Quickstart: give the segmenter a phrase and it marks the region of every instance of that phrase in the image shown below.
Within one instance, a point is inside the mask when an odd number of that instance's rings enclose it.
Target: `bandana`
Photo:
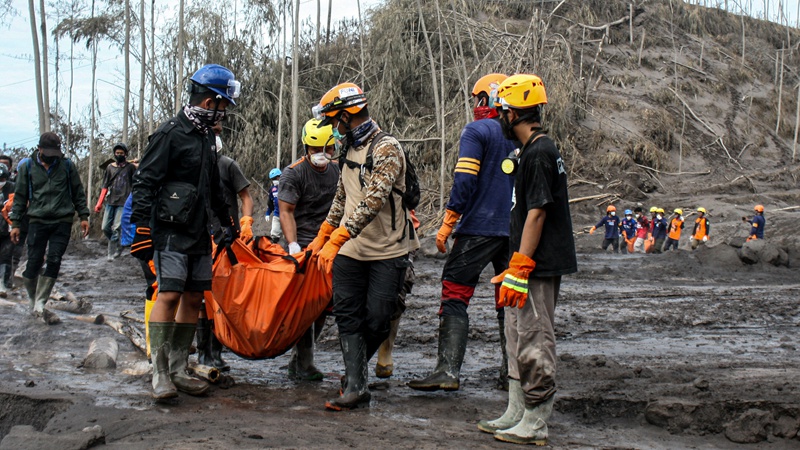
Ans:
[[[211,131],[211,127],[213,124],[212,120],[215,115],[214,111],[207,110],[196,106],[185,105],[183,111],[186,116],[201,133],[207,134]]]
[[[489,118],[494,118],[499,116],[496,109],[492,107],[486,106],[481,106],[473,108],[474,120],[479,120]]]
[[[379,129],[377,123],[370,119],[370,120],[364,123],[353,129],[351,133],[353,140],[353,147],[355,148],[361,146],[373,133]]]

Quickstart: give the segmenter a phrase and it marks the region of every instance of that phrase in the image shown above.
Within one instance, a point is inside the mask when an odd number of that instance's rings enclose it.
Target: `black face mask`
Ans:
[[[114,158],[115,159],[117,163],[122,163],[126,161],[126,155],[115,155]]]
[[[58,156],[47,156],[41,155],[40,158],[44,163],[48,165],[52,165],[56,163],[58,160]]]

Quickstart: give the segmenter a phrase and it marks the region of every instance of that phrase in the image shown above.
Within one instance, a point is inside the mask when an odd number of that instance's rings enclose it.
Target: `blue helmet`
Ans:
[[[632,211],[630,209],[626,209],[624,212],[625,215],[632,215]]]
[[[277,178],[281,176],[281,171],[279,168],[275,168],[269,171],[269,179],[273,179]]]
[[[239,97],[241,89],[241,84],[236,80],[232,71],[218,64],[207,64],[196,71],[190,79],[191,83],[189,90],[190,93],[200,93],[206,90],[211,90],[227,100],[233,105],[236,105],[235,99]]]

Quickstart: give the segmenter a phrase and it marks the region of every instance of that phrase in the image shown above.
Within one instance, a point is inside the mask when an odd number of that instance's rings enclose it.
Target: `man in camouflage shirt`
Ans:
[[[308,248],[317,253],[319,266],[333,276],[333,313],[337,323],[345,367],[342,395],[326,402],[326,408],[338,411],[369,403],[370,395],[367,386],[367,366],[370,359],[390,333],[390,321],[399,306],[397,299],[409,264],[408,253],[420,247],[408,212],[402,205],[402,194],[405,190],[406,161],[404,152],[397,139],[383,132],[369,116],[366,97],[361,89],[353,83],[343,83],[328,91],[314,109],[315,116],[322,121],[319,126],[332,125],[342,171],[332,206],[317,236]]]

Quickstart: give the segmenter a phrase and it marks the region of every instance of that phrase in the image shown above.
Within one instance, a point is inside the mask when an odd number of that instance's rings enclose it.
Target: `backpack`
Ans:
[[[400,196],[402,200],[402,206],[404,210],[413,210],[419,205],[421,197],[421,191],[419,181],[415,167],[411,161],[407,151],[403,149],[406,167],[405,174],[405,183],[406,191],[404,192],[392,186],[392,191]],[[341,170],[345,164],[351,169],[360,170],[359,179],[363,188],[364,186],[363,173],[367,171],[371,171],[373,167],[373,150],[377,143],[384,138],[392,135],[383,131],[379,131],[372,140],[368,149],[367,155],[364,164],[358,164],[346,158],[346,153],[341,157],[339,165]],[[396,212],[394,197],[390,195],[389,200],[392,217],[392,229],[395,229],[394,223]]]

